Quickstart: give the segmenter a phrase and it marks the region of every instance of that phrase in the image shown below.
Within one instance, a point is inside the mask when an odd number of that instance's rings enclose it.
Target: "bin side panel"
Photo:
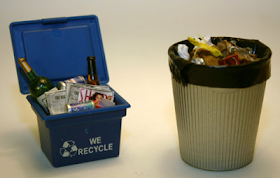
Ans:
[[[188,86],[182,86],[173,79],[173,89],[178,130],[181,158],[187,163],[195,167],[208,170],[221,171],[237,169],[245,166],[251,162],[253,158],[258,127],[263,100],[266,82],[243,89],[231,89],[207,87],[189,84]]]
[[[50,131],[49,129],[45,127],[45,124],[39,116],[37,116],[37,119],[39,132],[41,147],[42,150],[46,156],[49,160],[51,162],[53,162],[52,151],[52,147]]]
[[[94,122],[86,124],[82,124],[74,126],[59,128],[49,129],[43,124],[39,125],[40,131],[44,131],[39,135],[43,135],[39,138],[43,139],[48,138],[48,140],[41,140],[42,145],[42,149],[54,167],[58,167],[63,166],[85,162],[103,159],[107,158],[116,157],[119,155],[120,140],[121,130],[121,118],[112,120],[100,122]],[[49,132],[45,132],[45,130],[49,130]],[[51,145],[49,144],[51,139]]]

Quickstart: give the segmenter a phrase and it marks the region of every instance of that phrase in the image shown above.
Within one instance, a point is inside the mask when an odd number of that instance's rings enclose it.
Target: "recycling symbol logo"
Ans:
[[[60,148],[60,153],[62,156],[63,157],[72,157],[76,155],[78,149],[77,146],[76,146],[74,141],[70,140],[69,141],[65,141],[62,146],[62,148]]]

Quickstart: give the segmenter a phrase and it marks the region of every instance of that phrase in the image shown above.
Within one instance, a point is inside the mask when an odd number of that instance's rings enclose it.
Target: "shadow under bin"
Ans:
[[[233,66],[213,66],[199,65],[183,59],[177,54],[177,48],[178,44],[186,44],[189,48],[189,52],[195,47],[187,40],[176,43],[171,46],[168,51],[169,59],[169,63],[172,79],[173,91],[178,133],[181,158],[188,164],[194,167],[206,170],[219,171],[234,170],[245,166],[252,162],[254,154],[255,144],[265,90],[266,82],[270,77],[271,73],[270,59],[272,54],[270,48],[257,40],[253,40],[228,37],[212,37],[211,40],[213,44],[223,40],[236,40],[239,47],[252,47],[255,51],[260,60],[249,64]]]

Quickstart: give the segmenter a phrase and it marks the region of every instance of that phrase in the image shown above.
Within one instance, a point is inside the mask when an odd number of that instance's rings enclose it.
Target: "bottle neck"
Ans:
[[[19,57],[18,62],[22,68],[23,70],[26,74],[30,81],[31,81],[37,78],[38,76],[35,72],[29,65],[25,59],[26,58],[20,58]]]
[[[88,82],[91,84],[95,85],[99,85],[99,81],[97,72],[96,63],[96,57],[92,56],[87,58],[88,62]]]

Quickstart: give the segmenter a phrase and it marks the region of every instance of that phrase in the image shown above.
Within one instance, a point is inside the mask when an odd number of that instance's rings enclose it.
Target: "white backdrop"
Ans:
[[[221,0],[156,0],[152,1],[144,0],[101,0],[56,0],[44,1],[27,0],[23,1],[9,0],[1,0],[0,5],[0,29],[1,91],[0,144],[0,172],[3,177],[100,177],[151,177],[155,178],[176,177],[188,177],[205,178],[220,177],[227,178],[238,177],[257,178],[268,177],[275,178],[280,175],[279,106],[279,74],[280,56],[279,43],[280,21],[279,1],[273,0],[246,0],[227,1]],[[119,158],[114,158],[58,168],[53,168],[41,150],[36,117],[24,95],[19,92],[9,29],[10,22],[56,17],[88,15],[95,14],[99,19],[102,36],[110,79],[109,84],[132,105],[127,111],[127,116],[123,118],[120,154]],[[235,171],[219,172],[212,172],[196,169],[184,163],[180,158],[170,72],[169,73],[167,50],[174,43],[199,34],[217,36],[229,36],[258,39],[267,45],[272,49],[272,76],[268,81],[263,105],[254,158],[253,162],[244,168]]]

